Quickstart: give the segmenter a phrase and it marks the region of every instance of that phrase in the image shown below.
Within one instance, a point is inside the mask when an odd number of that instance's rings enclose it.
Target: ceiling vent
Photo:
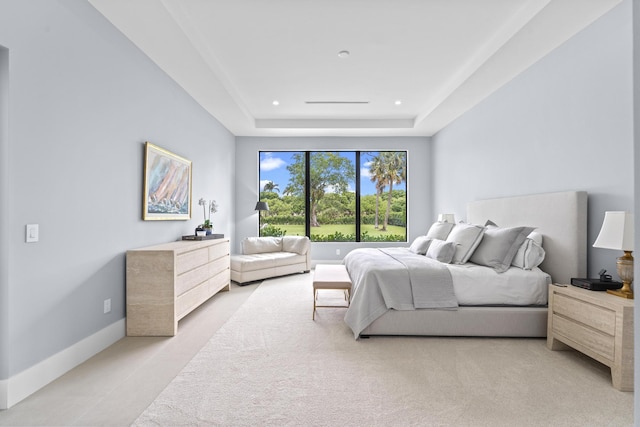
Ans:
[[[306,104],[367,104],[370,102],[368,101],[305,101]]]

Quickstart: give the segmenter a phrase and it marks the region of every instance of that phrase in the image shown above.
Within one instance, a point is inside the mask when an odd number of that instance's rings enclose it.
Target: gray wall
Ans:
[[[203,219],[197,201],[199,197],[218,200],[221,210],[212,218],[217,230],[232,235],[234,136],[227,131],[84,0],[7,0],[0,2],[0,44],[8,49],[9,68],[0,50],[0,182],[0,215],[1,259],[0,288],[0,379],[7,379],[121,319],[125,313],[125,250],[178,239],[181,235],[190,234]],[[193,219],[186,221],[142,221],[143,145],[147,140],[193,161]],[[25,225],[29,223],[40,224],[40,242],[25,244]],[[112,298],[112,313],[103,315],[103,299]],[[4,103],[8,79],[8,105]]]
[[[432,221],[429,193],[432,186],[431,167],[431,145],[427,137],[406,138],[360,137],[293,138],[257,137],[236,137],[236,232],[232,250],[239,252],[239,243],[243,238],[258,235],[258,214],[253,210],[259,195],[259,151],[331,150],[408,150],[408,212],[408,238],[410,243],[417,235],[425,234]],[[313,261],[324,260],[342,260],[345,254],[356,247],[375,246],[376,244],[360,244],[340,242],[333,243],[325,242],[312,243],[312,257]],[[340,249],[340,255],[336,255],[336,249]],[[384,245],[398,246],[398,243]]]
[[[633,124],[632,119],[632,41],[631,1],[626,1],[547,56],[456,121],[434,136],[434,211],[452,211],[464,217],[466,202],[470,200],[534,193],[570,190],[586,190],[589,194],[588,242],[590,247],[597,236],[606,210],[633,210],[634,196]],[[620,255],[614,251],[589,247],[589,273],[594,276],[602,266],[616,277],[615,258]]]

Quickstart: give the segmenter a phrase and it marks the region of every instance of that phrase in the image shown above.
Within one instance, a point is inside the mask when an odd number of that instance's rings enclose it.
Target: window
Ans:
[[[316,151],[308,152],[298,151],[294,152],[260,152],[260,200],[269,203],[269,211],[260,213],[260,236],[307,235],[312,241],[331,242],[341,241],[350,242],[371,241],[406,242],[406,198],[407,151]]]

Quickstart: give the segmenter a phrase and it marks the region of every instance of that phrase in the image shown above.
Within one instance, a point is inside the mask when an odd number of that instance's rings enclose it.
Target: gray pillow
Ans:
[[[445,263],[449,264],[452,260],[456,249],[455,242],[445,242],[444,240],[440,240],[434,239],[429,246],[426,255],[429,258]]]
[[[432,240],[427,238],[426,236],[418,236],[413,242],[408,249],[412,252],[421,255],[425,255],[429,247]]]
[[[445,240],[454,226],[454,223],[435,222],[430,228],[426,236],[427,238],[432,239]]]
[[[462,223],[458,223],[453,228],[446,239],[449,242],[455,242],[456,246],[456,250],[452,262],[455,264],[463,264],[468,261],[483,237],[485,227],[479,225],[475,225]]]
[[[523,227],[503,228],[492,226],[488,226],[484,233],[482,240],[470,258],[470,261],[476,264],[483,265],[494,268],[494,270],[500,273],[507,271],[511,264],[518,250],[528,236],[534,229],[534,227]]]

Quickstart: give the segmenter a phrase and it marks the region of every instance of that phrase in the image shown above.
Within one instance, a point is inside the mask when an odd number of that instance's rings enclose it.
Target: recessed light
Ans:
[[[350,52],[346,50],[341,50],[343,51],[338,52],[338,57],[342,59],[345,59],[349,57],[350,56]]]
[[[395,103],[395,105],[401,105],[402,103],[402,101],[400,100],[396,100]]]
[[[275,100],[271,103],[275,106],[278,106],[279,105],[279,101]]]

